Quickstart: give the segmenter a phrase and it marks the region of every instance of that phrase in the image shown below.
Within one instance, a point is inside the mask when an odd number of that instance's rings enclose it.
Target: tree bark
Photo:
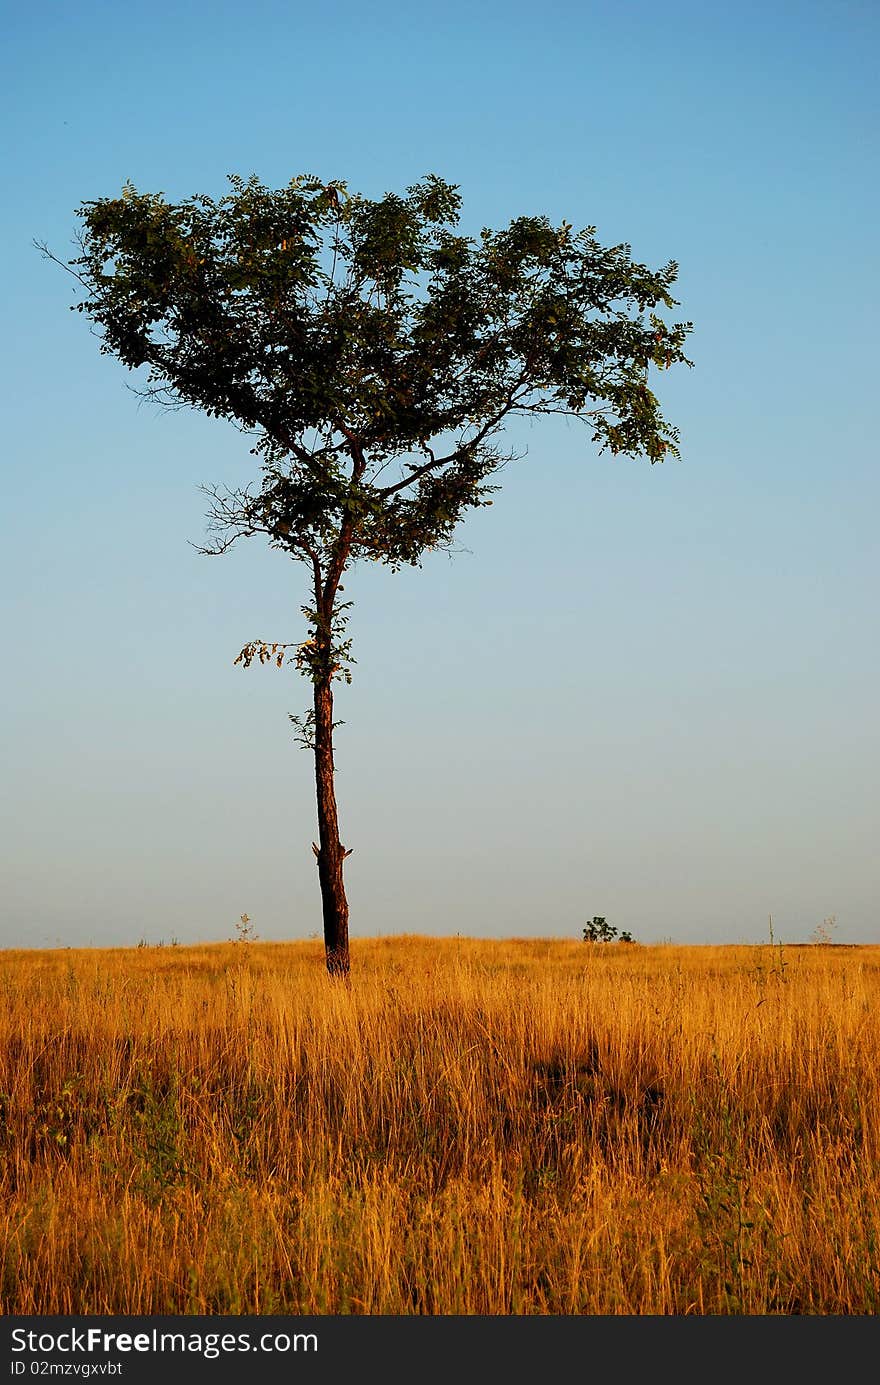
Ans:
[[[315,626],[316,658],[313,664],[314,692],[314,744],[319,842],[313,846],[317,860],[321,893],[327,970],[331,978],[348,979],[350,968],[348,926],[349,912],[343,879],[343,863],[349,853],[340,842],[335,791],[335,771],[333,751],[333,679],[338,670],[338,651],[334,651],[334,619],[340,580],[349,556],[354,522],[351,514],[344,514],[329,562],[323,574],[318,555],[312,555],[315,602]],[[363,473],[365,462],[360,447],[353,452],[353,478],[356,482]]]
[[[314,743],[319,841],[317,847],[313,846],[317,859],[322,902],[326,963],[329,976],[347,978],[350,970],[348,924],[349,912],[343,879],[343,862],[348,853],[340,843],[334,778],[333,737],[333,695],[330,675],[316,680],[314,687],[314,706],[315,716]]]

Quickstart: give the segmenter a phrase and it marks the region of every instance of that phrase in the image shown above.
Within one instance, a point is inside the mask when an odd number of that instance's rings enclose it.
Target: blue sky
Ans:
[[[596,913],[644,941],[737,942],[767,939],[805,940],[831,915],[839,942],[878,941],[877,347],[878,11],[869,3],[445,5],[440,16],[402,4],[104,4],[7,10],[2,73],[5,285],[3,555],[3,945],[95,945],[230,938],[243,911],[263,938],[303,938],[320,930],[311,759],[292,742],[286,713],[303,710],[309,688],[290,671],[232,666],[247,639],[300,639],[304,573],[254,540],[219,559],[194,552],[204,533],[202,483],[242,484],[253,474],[247,441],[226,424],[140,405],[118,363],[101,355],[62,272],[40,259],[33,238],[70,255],[76,205],[132,183],[172,198],[224,192],[227,173],[255,174],[274,187],[309,171],[375,197],[434,172],[461,186],[466,233],[532,212],[586,226],[653,266],[675,258],[694,367],[658,378],[665,413],[682,431],[682,461],[661,466],[597,456],[587,430],[552,419],[510,427],[509,442],[527,456],[504,471],[502,492],[462,527],[459,557],[432,556],[421,571],[362,570],[350,579],[355,683],[339,694],[338,791],[354,937],[398,932],[572,936]]]

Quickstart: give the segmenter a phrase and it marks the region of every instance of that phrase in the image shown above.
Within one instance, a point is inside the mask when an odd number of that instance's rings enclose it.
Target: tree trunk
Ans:
[[[350,968],[348,928],[349,909],[343,882],[343,862],[348,853],[340,843],[334,779],[333,738],[333,696],[330,676],[316,680],[314,687],[314,702],[315,718],[314,739],[319,845],[313,845],[317,859],[322,900],[326,963],[330,976],[347,978]]]

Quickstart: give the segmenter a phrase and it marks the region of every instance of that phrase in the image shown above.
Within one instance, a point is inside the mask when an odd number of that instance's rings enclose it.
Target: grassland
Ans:
[[[402,1314],[874,1314],[880,1309],[880,948],[688,948],[405,937],[354,942],[352,986],[328,982],[317,942],[0,953],[0,1306],[5,1314],[183,1313]]]

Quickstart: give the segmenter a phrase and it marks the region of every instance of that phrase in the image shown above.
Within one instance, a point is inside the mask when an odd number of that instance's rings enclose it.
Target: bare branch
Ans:
[[[217,536],[214,542],[203,546],[193,545],[198,553],[208,556],[217,556],[229,550],[237,539],[258,534],[272,536],[272,531],[266,526],[258,522],[258,511],[255,497],[251,495],[249,488],[238,490],[222,490],[216,486],[201,485],[198,489],[212,501],[207,517],[207,531]]]
[[[95,290],[91,284],[73,268],[71,262],[66,262],[57,257],[49,248],[46,242],[42,242],[35,239],[31,242],[35,248],[40,251],[43,258],[57,265],[72,277],[83,287],[90,296],[94,296]]]

